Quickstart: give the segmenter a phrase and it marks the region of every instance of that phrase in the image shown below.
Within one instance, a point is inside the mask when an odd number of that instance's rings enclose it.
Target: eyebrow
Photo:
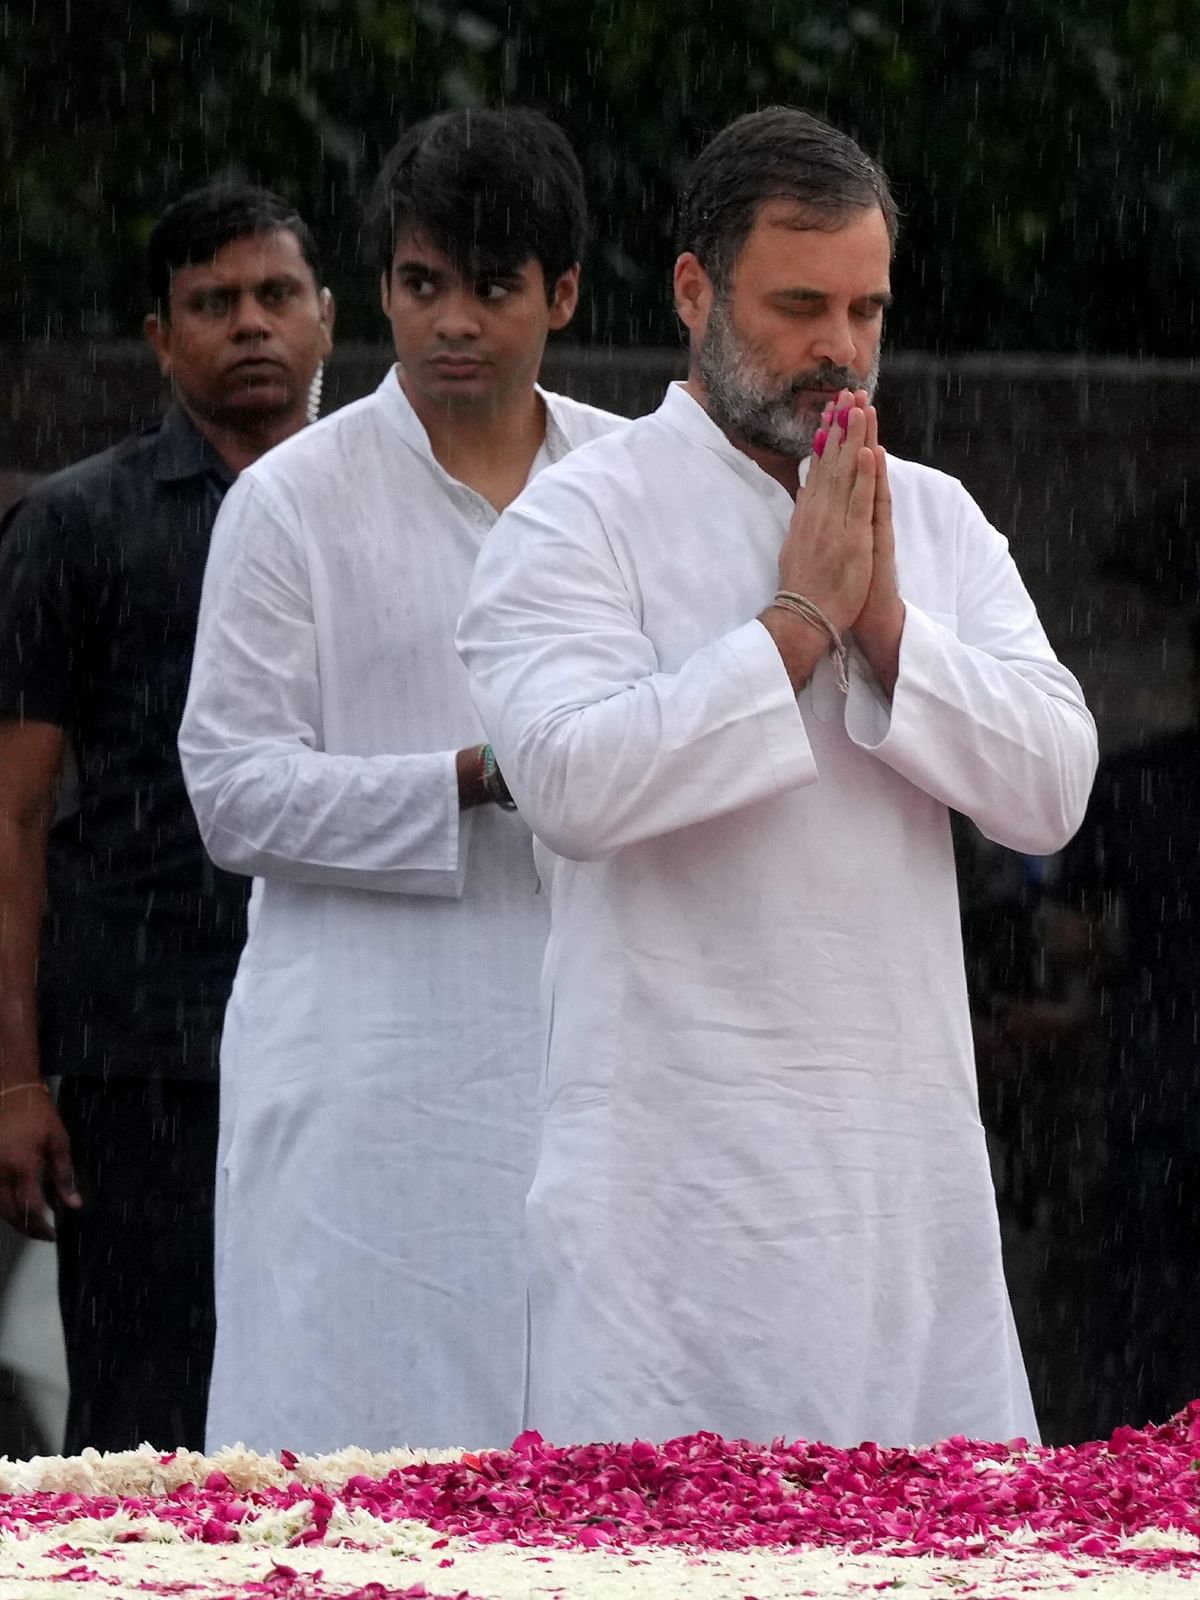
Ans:
[[[472,272],[466,270],[460,274],[464,279],[472,279],[476,281],[521,281],[522,267],[497,267],[490,268],[482,267]],[[396,262],[393,269],[394,274],[416,274],[436,280],[446,276],[449,269],[437,267],[426,261],[412,258]]]
[[[249,283],[219,281],[201,282],[184,291],[187,295],[203,295],[215,292],[242,292],[247,289],[255,293],[267,287],[282,285],[301,285],[305,280],[298,274],[286,270],[273,273]]]
[[[826,292],[811,288],[795,287],[777,291],[773,298],[800,303],[816,303],[830,298]],[[853,304],[867,303],[887,310],[893,303],[892,293],[885,291],[878,291],[855,297]]]

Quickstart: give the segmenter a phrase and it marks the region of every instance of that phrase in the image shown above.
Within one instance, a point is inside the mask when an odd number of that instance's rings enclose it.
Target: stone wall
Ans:
[[[961,478],[1007,537],[1056,647],[1084,682],[1108,748],[1183,719],[1189,711],[1185,608],[1153,605],[1136,589],[1098,582],[1095,570],[1119,523],[1146,512],[1152,501],[1182,490],[1184,479],[1200,471],[1200,447],[1193,415],[1200,373],[1189,364],[976,355],[941,359],[916,352],[889,356],[879,394],[886,443],[896,454],[915,457]],[[91,346],[33,345],[0,349],[0,503],[13,498],[24,482],[108,444],[155,411],[163,392],[149,353],[138,343]],[[582,350],[563,346],[547,357],[546,382],[574,395],[634,416],[654,407],[667,381],[682,371],[681,352],[666,350]],[[337,350],[326,378],[327,409],[364,394],[381,378],[391,359],[383,347],[350,346]]]

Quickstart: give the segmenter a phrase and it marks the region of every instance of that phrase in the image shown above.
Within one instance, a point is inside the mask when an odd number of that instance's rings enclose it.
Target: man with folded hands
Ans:
[[[1034,1435],[1035,1423],[1002,1272],[997,1220],[974,1078],[948,809],[964,811],[991,839],[1034,854],[1058,850],[1081,821],[1096,761],[1095,731],[1076,682],[1055,658],[1003,540],[957,481],[884,453],[872,403],[897,215],[884,175],[851,140],[802,111],[776,107],[738,119],[702,151],[682,197],[674,303],[690,337],[690,372],[655,411],[539,478],[503,516],[482,550],[458,637],[477,705],[510,788],[534,832],[553,913],[546,972],[552,1014],[539,1162],[527,1209],[532,1269],[528,1423],[556,1440],[671,1436],[708,1428],[727,1435],[916,1444],[958,1432],[990,1438]]]

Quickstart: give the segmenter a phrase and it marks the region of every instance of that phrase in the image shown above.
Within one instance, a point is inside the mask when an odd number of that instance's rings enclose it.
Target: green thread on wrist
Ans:
[[[517,806],[497,764],[493,748],[490,743],[483,746],[482,765],[483,785],[490,800],[504,810],[515,811]]]

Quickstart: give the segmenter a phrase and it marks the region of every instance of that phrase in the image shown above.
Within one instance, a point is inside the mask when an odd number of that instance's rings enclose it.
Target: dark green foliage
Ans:
[[[0,336],[29,338],[132,332],[145,306],[139,255],[157,211],[186,185],[232,172],[286,192],[318,228],[342,306],[342,336],[381,336],[373,281],[359,254],[360,197],[402,124],[446,105],[506,100],[538,106],[561,122],[575,141],[589,179],[595,226],[579,338],[623,343],[673,340],[667,293],[672,202],[680,174],[708,132],[751,106],[784,99],[827,114],[885,161],[905,212],[889,340],[897,346],[1191,355],[1200,278],[1200,0],[864,0],[841,7],[801,0],[513,0],[127,0],[0,4],[0,230],[7,266],[0,278]]]

